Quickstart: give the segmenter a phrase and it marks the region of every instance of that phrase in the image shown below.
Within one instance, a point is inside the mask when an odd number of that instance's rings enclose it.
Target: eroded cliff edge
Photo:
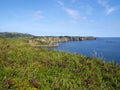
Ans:
[[[81,36],[42,36],[38,37],[33,37],[29,40],[29,44],[33,46],[58,46],[59,44],[59,42],[63,42],[72,41],[77,41],[90,40],[96,40],[96,37],[90,36],[83,36],[85,37]]]

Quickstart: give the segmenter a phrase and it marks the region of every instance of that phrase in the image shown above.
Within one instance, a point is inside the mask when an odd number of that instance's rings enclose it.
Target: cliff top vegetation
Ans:
[[[0,90],[119,90],[120,86],[120,66],[113,62],[106,62],[96,58],[92,58],[83,56],[79,54],[75,54],[75,53],[72,54],[68,52],[52,50],[52,49],[43,48],[39,48],[31,46],[28,43],[28,39],[26,38],[0,38]]]

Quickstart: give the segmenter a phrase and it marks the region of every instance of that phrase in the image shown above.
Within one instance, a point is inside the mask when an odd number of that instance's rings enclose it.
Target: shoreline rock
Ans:
[[[96,38],[92,36],[87,36],[89,37],[85,36],[87,37],[83,36],[85,37],[79,36],[44,36],[40,37],[35,37],[34,39],[34,37],[29,40],[29,44],[33,46],[37,46],[41,47],[39,46],[44,47],[44,46],[47,47],[48,46],[49,47],[58,46],[60,42],[74,41],[78,41],[89,40],[96,40]]]

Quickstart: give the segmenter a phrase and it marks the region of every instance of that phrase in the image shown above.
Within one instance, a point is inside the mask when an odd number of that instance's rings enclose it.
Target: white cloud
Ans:
[[[64,2],[59,0],[59,1],[56,2],[60,5],[60,6],[69,16],[70,17],[75,20],[80,19],[78,18],[82,19],[86,19],[86,17],[84,16],[82,16],[78,13],[80,12],[74,9],[68,8],[64,5]],[[74,1],[76,0],[72,0]]]
[[[61,1],[57,1],[57,2],[60,6],[64,6],[64,3]]]
[[[35,17],[41,19],[45,17],[42,15],[42,11],[38,10],[39,11],[35,11],[34,14]]]
[[[81,16],[78,11],[73,9],[67,8],[63,7],[65,8],[63,8],[72,19],[80,19],[78,18],[82,19],[86,19],[86,17],[85,16]]]
[[[62,1],[64,0],[58,0],[57,3],[60,7],[62,9],[64,10],[62,11],[66,11],[65,12],[68,16],[69,18],[70,16],[70,20],[67,22],[65,23],[73,24],[77,24],[78,23],[80,19],[84,20],[88,18],[85,16],[81,16],[79,11],[75,9],[66,7],[64,2]],[[71,0],[72,3],[75,3],[77,1],[75,0]],[[64,23],[63,21],[62,23]]]
[[[64,6],[64,9],[70,17],[74,19],[78,19],[79,17],[80,16],[78,11],[72,9],[66,8]]]
[[[110,6],[108,0],[98,0],[98,2],[101,6],[105,8],[106,14],[107,15],[108,15],[117,10],[115,7]]]
[[[101,6],[106,7],[108,7],[108,1],[106,0],[98,0],[98,2]]]
[[[115,11],[116,9],[113,7],[109,7],[107,10],[106,14],[108,15]]]

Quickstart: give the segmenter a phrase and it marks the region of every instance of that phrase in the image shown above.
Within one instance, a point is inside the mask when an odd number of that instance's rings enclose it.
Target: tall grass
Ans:
[[[45,48],[39,48],[33,47],[28,44],[28,39],[26,38],[11,38],[13,39],[7,38],[0,38],[0,90],[119,90],[120,88],[120,68],[117,64],[103,61],[99,59],[87,57],[77,54],[71,54],[67,52],[61,51],[57,51]]]

